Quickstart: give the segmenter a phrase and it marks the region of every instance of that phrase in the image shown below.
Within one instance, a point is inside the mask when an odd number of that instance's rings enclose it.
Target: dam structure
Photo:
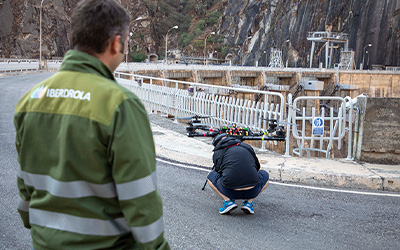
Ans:
[[[380,97],[395,98],[400,97],[400,71],[393,70],[352,70],[309,68],[280,68],[237,66],[203,65],[168,64],[162,64],[150,63],[146,64],[134,63],[121,63],[117,70],[123,72],[152,77],[163,78],[181,81],[193,82],[214,85],[226,86],[258,90],[277,91],[285,95],[291,93],[294,97],[306,95],[319,96],[349,96],[353,98],[362,94],[372,97]]]

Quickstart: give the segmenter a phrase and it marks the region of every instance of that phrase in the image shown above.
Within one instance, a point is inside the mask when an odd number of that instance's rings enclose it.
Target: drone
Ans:
[[[189,117],[173,118],[171,119],[184,120],[190,120],[186,123],[189,125],[186,129],[186,133],[188,137],[214,137],[221,134],[225,134],[229,137],[233,137],[242,141],[246,140],[277,141],[285,141],[286,131],[282,124],[289,124],[291,123],[281,122],[275,119],[268,119],[268,129],[265,131],[261,131],[257,132],[253,131],[247,126],[241,126],[234,123],[227,125],[223,125],[219,127],[214,127],[210,124],[202,123],[201,119],[206,119],[211,117],[207,116],[200,116],[196,115]]]

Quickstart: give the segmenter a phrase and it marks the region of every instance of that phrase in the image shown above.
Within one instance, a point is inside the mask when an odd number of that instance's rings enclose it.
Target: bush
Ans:
[[[226,56],[229,52],[229,48],[230,47],[226,46],[224,47],[223,47],[221,52],[222,58],[225,58]]]
[[[193,39],[194,38],[194,34],[189,34],[185,32],[181,35],[181,36],[179,41],[180,45],[184,47],[188,45]]]
[[[197,47],[199,49],[203,49],[204,47],[204,40],[195,40],[194,43],[195,47]]]
[[[130,55],[133,62],[143,62],[146,58],[146,54],[143,52],[138,52],[136,53],[131,53],[131,55]]]
[[[133,46],[133,47],[130,52],[130,56],[133,62],[143,62],[146,58],[146,54],[144,52],[140,51],[137,45]]]
[[[211,36],[208,37],[207,42],[208,43],[215,43],[217,41],[215,37],[211,35]]]
[[[203,20],[200,20],[197,24],[195,28],[196,31],[198,29],[202,31],[205,29],[205,23],[207,23]]]
[[[205,18],[205,22],[207,26],[212,26],[216,23],[217,23],[218,20],[221,15],[221,13],[220,13],[216,10],[212,12],[207,14]]]

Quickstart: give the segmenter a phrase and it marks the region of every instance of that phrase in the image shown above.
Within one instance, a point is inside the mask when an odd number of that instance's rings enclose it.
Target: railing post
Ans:
[[[348,154],[346,160],[353,160],[352,155],[351,149],[352,147],[352,122],[353,116],[352,118],[353,112],[353,102],[351,98],[349,97],[345,97],[345,101],[346,99],[349,103],[349,116],[348,139]],[[347,105],[346,106],[347,108]]]
[[[175,118],[179,117],[178,116],[177,98],[178,96],[178,82],[175,82],[175,88],[174,97],[174,101],[173,99],[174,104]],[[177,119],[174,119],[174,123],[178,123]]]
[[[287,130],[285,142],[285,152],[284,156],[286,157],[290,157],[290,140],[291,126],[292,114],[293,110],[292,105],[292,95],[290,92],[287,98],[288,98],[287,106],[288,108],[288,113],[287,122],[290,124],[287,124]]]
[[[264,102],[263,119],[266,119],[267,115],[268,103],[268,99],[267,95],[264,95]],[[261,151],[264,152],[266,151],[266,146],[265,148],[266,141],[263,140],[262,142],[262,146]],[[264,120],[262,125],[263,127],[263,131],[266,131],[267,120]]]

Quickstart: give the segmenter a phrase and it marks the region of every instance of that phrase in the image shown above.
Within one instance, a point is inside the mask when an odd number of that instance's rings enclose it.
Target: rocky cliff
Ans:
[[[244,45],[245,54],[244,58],[247,64],[253,64],[255,60],[262,64],[266,64],[262,54],[266,51],[267,58],[271,47],[277,47],[283,51],[283,58],[288,60],[289,65],[308,65],[311,48],[311,42],[307,41],[307,32],[320,31],[342,32],[349,34],[349,48],[355,51],[355,62],[360,64],[364,51],[368,51],[369,64],[394,65],[400,65],[400,0],[271,0],[267,1],[245,0],[229,0],[226,4],[225,12],[219,24],[219,31],[224,34],[227,43],[237,47],[236,52]],[[323,44],[317,46],[314,60],[317,64]],[[363,48],[371,43],[372,47]],[[338,52],[335,57],[338,61]]]
[[[2,0],[0,3],[0,57],[11,58],[39,58],[40,11],[41,0]],[[42,7],[43,12],[42,19],[42,49],[44,58],[62,57],[70,46],[68,36],[70,33],[70,18],[73,7],[75,7],[76,1],[66,0],[58,0],[54,1],[44,0]]]
[[[173,25],[171,18],[165,8],[172,8],[179,12],[191,13],[191,19],[186,27],[171,34],[169,48],[182,48],[188,56],[203,56],[203,40],[214,31],[217,37],[207,43],[207,50],[216,49],[220,58],[231,52],[235,63],[239,63],[243,55],[243,64],[254,65],[257,61],[259,65],[268,65],[270,49],[274,47],[282,50],[284,62],[288,62],[289,66],[308,66],[310,58],[311,42],[307,40],[308,32],[319,31],[341,32],[349,34],[349,49],[355,50],[355,61],[357,66],[365,55],[365,64],[372,65],[374,64],[400,66],[400,0],[270,0],[178,1],[158,1],[138,0],[134,1],[120,0],[132,15],[132,21],[141,16],[139,22],[133,22],[131,27],[135,32],[130,45],[138,45],[147,52],[163,54],[165,29]],[[0,57],[38,58],[39,53],[39,32],[40,0],[0,0]],[[43,14],[43,56],[48,58],[61,57],[70,47],[69,39],[70,29],[69,25],[71,13],[77,2],[76,0],[43,0]],[[201,31],[197,27],[199,22],[216,9],[221,13],[217,22],[203,24]],[[323,43],[316,45],[314,56],[314,67],[323,59]],[[333,64],[338,62],[340,48],[335,50]],[[185,16],[176,15],[174,22],[185,22]],[[196,11],[186,10],[192,6]],[[191,40],[184,40],[191,35]]]

